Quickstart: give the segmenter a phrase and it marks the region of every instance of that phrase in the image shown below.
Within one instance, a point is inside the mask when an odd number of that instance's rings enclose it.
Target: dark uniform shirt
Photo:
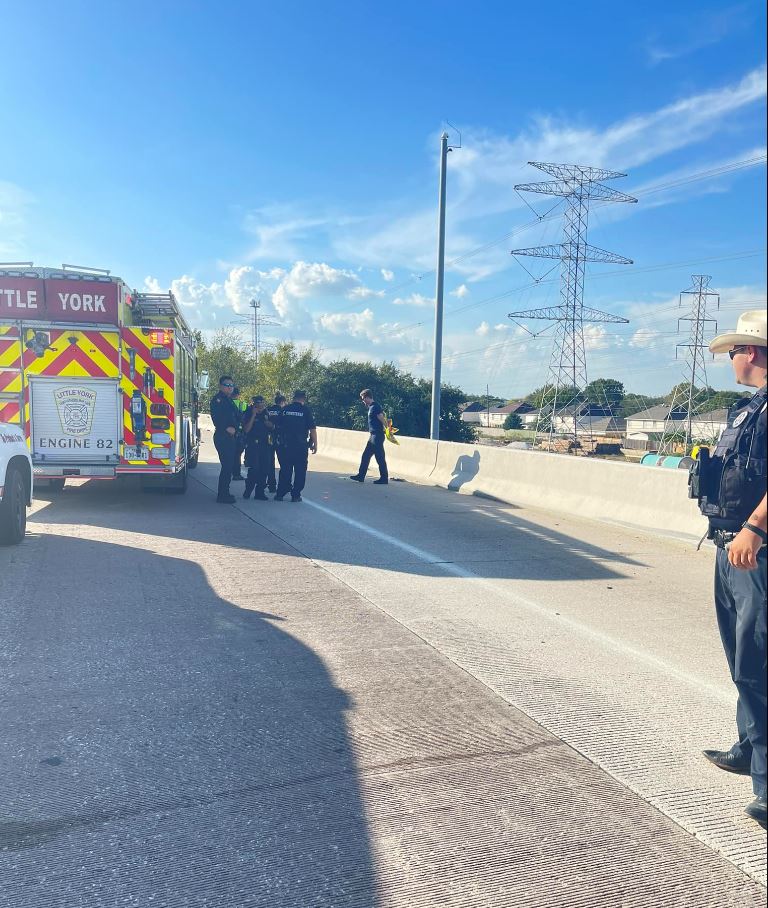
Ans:
[[[768,462],[768,439],[766,413],[767,394],[765,385],[749,398],[738,401],[729,411],[727,425],[715,449],[703,479],[703,495],[700,501],[701,512],[708,517],[712,528],[734,532],[738,531],[765,494]]]
[[[385,436],[385,427],[379,419],[378,416],[383,413],[383,408],[374,400],[368,409],[368,420],[369,432],[374,435]]]
[[[245,435],[246,446],[267,444],[269,438],[270,432],[269,428],[266,423],[268,418],[267,410],[256,415],[249,431]],[[249,422],[253,407],[248,407],[243,416],[242,423],[244,428]]]
[[[271,443],[276,446],[280,443],[279,439],[278,430],[279,420],[281,416],[283,408],[280,405],[274,404],[267,409],[268,418],[273,423],[273,428],[271,431]]]
[[[316,425],[311,408],[305,404],[294,401],[283,408],[277,423],[280,444],[289,447],[297,447],[306,446],[310,429],[314,428]]]
[[[234,402],[226,395],[219,391],[211,400],[210,405],[210,412],[216,431],[223,432],[228,428],[239,428],[241,415]]]

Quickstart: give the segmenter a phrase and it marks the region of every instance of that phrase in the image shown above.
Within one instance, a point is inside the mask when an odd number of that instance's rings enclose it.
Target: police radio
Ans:
[[[140,391],[134,390],[131,398],[130,411],[133,431],[137,443],[146,440],[146,404]]]

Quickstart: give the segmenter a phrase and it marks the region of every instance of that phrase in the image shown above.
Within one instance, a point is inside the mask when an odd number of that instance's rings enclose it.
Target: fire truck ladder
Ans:
[[[179,327],[187,336],[190,332],[173,293],[139,293],[133,292],[132,297],[133,312],[138,322],[145,324],[156,324],[169,319],[172,324]]]

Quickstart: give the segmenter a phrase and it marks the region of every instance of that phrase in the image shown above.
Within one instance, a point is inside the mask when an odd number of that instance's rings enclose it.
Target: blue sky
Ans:
[[[588,335],[590,377],[613,376],[643,394],[666,390],[679,376],[674,353],[678,295],[694,273],[708,273],[722,296],[721,325],[734,324],[740,308],[758,308],[765,303],[765,17],[762,3],[586,4],[579,10],[558,0],[543,7],[497,2],[339,3],[45,2],[25,4],[0,2],[6,44],[0,62],[0,103],[7,127],[0,148],[0,260],[66,261],[110,268],[135,286],[175,289],[194,325],[210,332],[230,324],[255,296],[278,325],[267,336],[317,344],[325,355],[391,360],[419,374],[430,374],[438,135],[447,119],[461,130],[462,146],[449,156],[447,240],[450,265],[446,274],[445,378],[475,392],[487,385],[510,398],[545,380],[552,332],[531,339],[505,317],[512,310],[557,304],[558,281],[535,284],[509,252],[515,247],[558,242],[560,219],[538,222],[511,187],[543,176],[525,164],[529,160],[576,162],[627,172],[615,187],[638,196],[639,204],[596,207],[591,217],[590,242],[634,258],[633,267],[591,266],[584,302],[629,317],[628,326],[591,326]],[[727,367],[715,365],[709,378],[716,386],[731,386]],[[550,266],[527,259],[525,263],[537,278]],[[552,200],[527,197],[540,214]]]

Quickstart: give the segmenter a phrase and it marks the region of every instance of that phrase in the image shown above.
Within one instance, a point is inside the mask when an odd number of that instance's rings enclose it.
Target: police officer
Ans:
[[[313,414],[306,402],[306,392],[297,389],[294,393],[292,402],[284,407],[278,419],[277,428],[280,445],[280,471],[275,500],[281,502],[290,491],[292,503],[302,501],[301,493],[305,484],[308,465],[308,450],[317,453],[317,437],[316,426]]]
[[[273,427],[270,434],[268,461],[268,472],[267,472],[269,492],[275,494],[277,485],[276,474],[276,456],[279,461],[279,442],[278,431],[279,419],[286,401],[285,396],[278,392],[275,396],[274,403],[267,410],[267,416]]]
[[[231,376],[224,375],[220,378],[218,392],[211,400],[210,409],[212,420],[215,428],[214,435],[214,443],[221,465],[218,483],[217,502],[231,504],[236,500],[230,493],[230,484],[236,448],[235,438],[240,422],[240,415],[231,398],[235,384]]]
[[[268,500],[264,490],[267,484],[268,474],[271,422],[268,418],[264,397],[257,396],[252,399],[252,405],[247,408],[243,417],[242,425],[245,443],[245,462],[248,468],[243,498],[248,499],[252,492],[255,500]]]
[[[235,437],[235,455],[232,472],[232,479],[236,481],[243,481],[245,478],[242,474],[242,458],[245,447],[245,438],[242,429],[242,422],[247,406],[246,402],[240,398],[241,393],[239,387],[234,387],[232,394],[232,401],[236,408],[239,414],[240,422]]]
[[[766,502],[767,451],[766,406],[768,397],[766,388],[768,337],[766,311],[755,310],[743,313],[735,330],[716,337],[708,348],[714,353],[729,353],[737,383],[758,389],[753,395],[738,402],[729,411],[727,425],[711,458],[707,449],[702,449],[691,473],[691,495],[698,498],[701,511],[709,519],[709,536],[716,544],[715,597],[716,616],[731,675],[738,692],[737,719],[738,740],[728,751],[706,750],[703,755],[717,767],[730,772],[751,776],[754,798],[744,811],[765,828],[766,824],[766,651],[766,594],[768,539],[768,506]]]
[[[371,458],[375,457],[379,469],[380,477],[372,483],[382,485],[388,484],[388,470],[384,451],[386,419],[382,408],[374,399],[373,392],[369,389],[364,389],[360,394],[360,398],[367,411],[369,438],[362,455],[358,473],[349,477],[353,480],[362,483],[365,479]]]

